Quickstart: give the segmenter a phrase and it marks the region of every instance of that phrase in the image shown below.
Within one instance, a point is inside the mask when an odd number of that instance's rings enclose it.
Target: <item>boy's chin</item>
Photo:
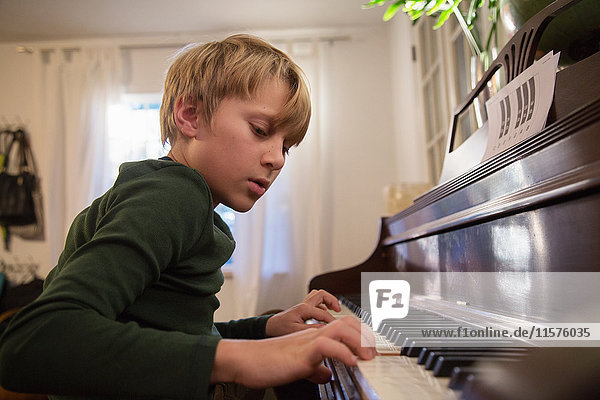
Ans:
[[[256,202],[256,200],[249,200],[249,199],[245,201],[233,202],[224,203],[226,206],[237,212],[244,213],[250,211],[253,207]]]

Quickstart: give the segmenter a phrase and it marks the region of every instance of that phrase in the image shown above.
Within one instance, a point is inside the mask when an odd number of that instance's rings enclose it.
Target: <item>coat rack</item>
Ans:
[[[28,240],[44,240],[44,218],[40,184],[35,161],[27,133],[19,117],[18,124],[9,124],[5,117],[0,118],[4,122],[4,126],[0,126],[0,164],[2,199],[0,212],[1,220],[1,232],[6,251],[10,249],[11,236],[15,235]],[[21,204],[25,204],[31,218],[20,218],[23,208],[19,208]],[[15,193],[22,194],[22,187],[28,187],[27,196],[16,195]]]

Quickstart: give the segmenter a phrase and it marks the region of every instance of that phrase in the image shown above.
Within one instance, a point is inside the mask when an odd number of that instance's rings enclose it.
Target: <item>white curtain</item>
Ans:
[[[105,143],[108,106],[118,99],[121,82],[120,49],[115,46],[98,48],[52,49],[40,50],[36,65],[36,87],[38,91],[36,98],[36,117],[33,123],[37,131],[41,132],[44,157],[39,162],[45,204],[46,220],[48,247],[48,262],[51,267],[55,264],[62,249],[68,228],[76,214],[89,205],[93,199],[101,194],[105,160]]]
[[[233,285],[235,289],[235,319],[275,309],[288,307],[301,301],[307,293],[308,280],[331,265],[329,228],[331,224],[331,176],[328,128],[327,110],[329,102],[329,48],[336,43],[316,41],[306,43],[295,43],[288,46],[275,44],[286,51],[302,67],[310,82],[313,114],[307,135],[299,147],[292,149],[280,176],[264,198],[258,201],[251,212],[237,215],[235,233],[237,245],[234,254]]]
[[[234,255],[234,318],[253,315],[275,308],[285,308],[302,300],[306,293],[309,279],[331,266],[331,239],[328,233],[331,226],[331,175],[327,112],[329,91],[328,83],[330,47],[336,43],[312,41],[287,45],[287,51],[304,70],[310,81],[313,115],[307,136],[299,147],[292,150],[284,168],[274,185],[249,213],[237,215],[235,233],[237,245]],[[37,71],[39,93],[36,110],[37,130],[43,133],[44,157],[39,159],[46,210],[53,210],[46,215],[49,265],[53,267],[63,247],[67,230],[75,215],[101,194],[106,154],[105,148],[107,108],[110,104],[117,101],[121,83],[120,51],[116,46],[108,48],[81,48],[74,50],[54,49],[40,53]]]

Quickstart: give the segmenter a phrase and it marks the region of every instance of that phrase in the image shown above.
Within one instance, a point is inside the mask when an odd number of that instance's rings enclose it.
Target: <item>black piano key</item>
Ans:
[[[519,356],[527,354],[528,348],[501,348],[492,347],[490,348],[450,348],[431,351],[423,363],[426,369],[432,369],[436,361],[438,356],[465,356],[475,355],[487,356],[485,355],[494,356],[500,355],[513,356],[511,355]]]
[[[476,366],[465,366],[459,367],[454,367],[450,376],[450,380],[448,386],[451,390],[462,390],[464,386],[467,379],[474,379],[469,377],[474,377],[481,370]]]
[[[464,389],[466,383],[475,379],[483,373],[494,374],[498,373],[501,369],[503,362],[498,362],[495,364],[479,364],[468,366],[454,367],[451,373],[448,388],[459,391]],[[505,362],[504,364],[508,364],[510,369],[510,362]]]
[[[444,352],[448,354],[453,353],[460,354],[466,352],[481,352],[492,353],[511,352],[524,353],[528,351],[528,349],[524,347],[433,347],[429,346],[427,347],[423,347],[418,357],[418,364],[424,364],[427,362],[430,355],[433,352],[439,353],[440,352]]]
[[[424,347],[456,347],[454,348],[463,347],[476,347],[481,344],[481,341],[467,340],[452,340],[448,339],[444,340],[436,339],[424,339],[420,337],[408,337],[403,342],[401,346],[401,354],[411,357],[418,357]]]
[[[466,351],[464,352],[471,351],[477,351],[481,349],[486,349],[482,347],[463,347],[459,348],[441,347],[436,347],[428,346],[422,348],[420,354],[419,352],[417,363],[423,365],[427,360],[429,356],[432,352],[447,351],[447,350]]]
[[[435,329],[448,330],[455,329],[459,327],[458,325],[427,325],[426,324],[416,327],[399,327],[393,328],[390,332],[386,337],[395,345],[400,345],[408,337],[413,337],[421,335],[420,337],[423,338],[422,334],[423,329]]]
[[[444,357],[439,357],[433,369],[433,376],[438,377],[449,377],[454,367],[468,366],[473,365],[476,361],[481,360],[481,357],[471,357],[449,356]],[[504,357],[497,356],[493,357],[486,357],[486,362],[496,363],[501,362],[518,362],[520,357]]]
[[[409,338],[404,339],[403,343],[401,347],[401,355],[405,355],[411,357],[417,357],[423,347],[423,342],[419,341],[419,338]],[[440,341],[437,343],[441,345]]]
[[[386,319],[381,322],[379,328],[378,326],[377,332],[385,336],[389,330],[397,324],[401,324],[402,322],[401,320],[393,319]]]
[[[423,364],[424,364],[431,351],[446,349],[443,347],[423,347],[420,352],[418,356],[417,363],[422,365]]]
[[[418,357],[418,356],[422,349],[422,345],[416,343],[409,345],[406,351],[405,355],[409,357]],[[403,346],[401,349],[401,353],[402,355],[402,350],[406,349]]]
[[[400,350],[400,354],[403,355],[408,355],[408,354],[410,347],[411,346],[402,346]],[[416,347],[414,351],[416,354]],[[412,353],[411,356],[413,356]]]
[[[384,319],[378,328],[377,332],[385,336],[389,330],[399,327],[426,327],[433,326],[442,328],[445,324],[446,321],[432,318],[427,316],[420,316],[413,319]],[[448,321],[447,322],[451,323],[456,324],[456,322]]]
[[[522,356],[527,353],[521,352],[495,351],[472,351],[468,352],[440,351],[435,352],[431,352],[429,356],[424,365],[425,369],[432,370],[437,365],[437,361],[442,357],[456,357],[473,358],[482,359],[488,357],[488,358],[501,357],[518,357]]]
[[[344,392],[342,388],[341,383],[337,376],[335,369],[332,364],[332,359],[325,359],[325,365],[329,368],[332,373],[332,378],[327,386],[328,398],[331,399],[339,399],[346,400]]]
[[[417,363],[421,365],[424,365],[432,351],[442,351],[446,350],[455,349],[458,351],[476,351],[483,348],[481,347],[465,347],[455,348],[445,347],[437,346],[439,347],[431,346],[427,346],[422,348],[418,356]]]
[[[347,296],[340,297],[340,301],[346,302],[344,303],[346,304],[350,304],[357,305],[361,303],[361,296],[359,295],[345,295]]]
[[[330,370],[332,373],[332,378],[329,384],[329,391],[332,392],[333,397],[328,398],[339,400],[361,400],[362,398],[350,375],[346,366],[338,360],[332,359],[326,359],[325,364]]]
[[[503,338],[480,340],[482,339],[450,338],[434,338],[412,337],[408,337],[402,342],[401,349],[401,355],[409,355],[413,357],[418,357],[423,347],[427,347],[431,346],[436,347],[452,347],[456,348],[461,347],[488,347],[492,348],[505,347],[519,347],[517,340],[508,340]]]
[[[345,395],[344,399],[353,400],[361,400],[361,396],[357,388],[354,384],[353,380],[346,367],[343,363],[338,360],[332,360],[332,365],[335,371],[336,376],[341,385],[341,388]]]

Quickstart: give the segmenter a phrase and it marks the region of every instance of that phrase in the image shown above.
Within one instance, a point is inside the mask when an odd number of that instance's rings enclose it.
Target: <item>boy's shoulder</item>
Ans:
[[[166,159],[150,159],[139,161],[127,162],[121,165],[119,169],[119,174],[111,190],[121,193],[143,192],[147,194],[150,192],[157,196],[178,197],[185,196],[200,196],[206,198],[207,200],[211,198],[211,193],[207,183],[199,172],[194,169],[174,161]]]
[[[115,182],[115,187],[122,183],[142,178],[150,179],[167,177],[171,180],[183,179],[196,181],[203,186],[207,187],[204,179],[200,173],[192,168],[168,159],[148,159],[148,160],[125,162],[119,168],[119,174]]]
[[[199,175],[196,171],[184,165],[171,160],[163,158],[164,159],[150,159],[138,161],[132,161],[123,163],[119,168],[119,176],[116,180],[130,178],[128,179],[139,177],[151,173],[159,171],[166,173],[182,174],[189,173],[193,175],[195,174]]]

